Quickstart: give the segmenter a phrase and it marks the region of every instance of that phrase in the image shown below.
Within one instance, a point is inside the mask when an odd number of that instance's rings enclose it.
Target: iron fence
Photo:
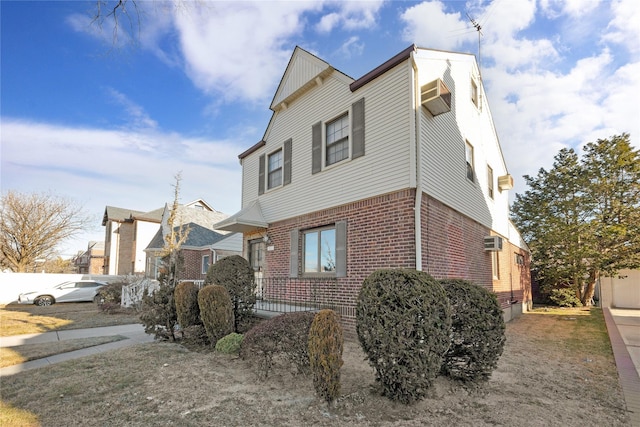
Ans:
[[[314,311],[327,308],[334,309],[337,286],[337,280],[333,278],[308,278],[265,277],[256,279],[256,302],[255,307],[257,314],[280,313],[303,311]]]

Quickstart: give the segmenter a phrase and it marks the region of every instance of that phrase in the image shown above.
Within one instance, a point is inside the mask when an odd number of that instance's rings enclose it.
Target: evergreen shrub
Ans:
[[[381,388],[382,394],[393,400],[408,404],[415,402],[425,397],[428,389],[439,372],[443,357],[450,345],[451,311],[445,292],[439,282],[426,273],[408,269],[377,270],[365,279],[357,299],[356,312],[356,331],[362,347],[376,373],[376,380]]]
[[[235,318],[234,331],[238,333],[238,326],[253,316],[253,310],[256,302],[255,289],[254,272],[247,260],[238,255],[235,255],[223,258],[210,266],[207,273],[204,285],[213,284],[225,287],[229,293],[233,304],[233,310]]]
[[[454,379],[466,382],[476,382],[488,379],[495,368],[502,353],[506,339],[503,312],[495,294],[480,286],[468,281],[456,279],[444,279],[439,281],[443,286],[449,300],[452,310],[452,325],[451,344],[443,360],[441,372]]]
[[[239,353],[242,341],[243,341],[243,335],[236,333],[232,333],[218,340],[215,346],[215,350],[222,353],[229,354],[235,354]]]
[[[577,296],[575,290],[571,288],[557,288],[551,290],[549,297],[551,302],[561,307],[577,307],[582,306],[582,302],[580,300]]]
[[[142,305],[140,314],[140,318],[147,334],[154,334],[155,339],[161,339],[175,341],[175,329],[177,322],[177,317],[174,299],[175,286],[162,276],[158,288],[150,292],[146,288],[142,298]]]
[[[104,286],[99,289],[94,300],[101,311],[111,314],[117,312],[121,307],[122,287],[127,284],[124,282],[119,282],[115,283],[110,283]]]
[[[192,282],[181,282],[176,287],[174,293],[174,297],[176,308],[177,321],[183,331],[191,326],[202,324],[198,302],[198,297],[199,287]]]
[[[285,359],[296,367],[299,373],[308,373],[309,369],[308,339],[310,328],[315,316],[315,312],[294,312],[282,314],[270,319],[264,320],[256,325],[245,334],[241,345],[240,356],[244,359],[258,362],[257,376],[261,378],[266,378],[273,367],[275,356],[282,355]]]
[[[202,288],[198,294],[198,302],[201,319],[211,344],[215,346],[218,340],[232,332],[234,323],[233,316],[233,306],[228,292],[224,287],[216,285],[209,285]]]
[[[310,368],[313,375],[313,383],[317,394],[328,402],[333,402],[340,396],[340,370],[343,364],[342,356],[344,344],[343,331],[337,313],[332,310],[321,310],[315,316],[310,328],[308,341],[309,345],[309,354]]]

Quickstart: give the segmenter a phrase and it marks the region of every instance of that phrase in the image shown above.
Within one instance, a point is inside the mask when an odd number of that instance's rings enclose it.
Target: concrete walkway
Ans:
[[[46,358],[29,361],[22,364],[0,368],[0,377],[16,374],[28,370],[47,366],[56,363],[100,353],[106,351],[152,341],[154,340],[153,335],[146,334],[141,324],[124,325],[95,328],[57,331],[42,333],[4,337],[0,337],[0,347],[12,347],[29,344],[40,344],[73,339],[90,338],[104,336],[123,336],[127,339],[99,345],[65,353],[54,355]]]
[[[604,307],[603,312],[614,355],[620,382],[624,396],[627,410],[633,427],[640,427],[640,310],[632,309],[617,309]]]

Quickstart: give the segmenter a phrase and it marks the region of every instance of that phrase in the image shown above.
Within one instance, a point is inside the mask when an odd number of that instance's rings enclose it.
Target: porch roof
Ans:
[[[265,220],[263,216],[259,201],[256,199],[247,206],[235,214],[213,225],[214,230],[222,230],[235,232],[246,233],[260,229],[264,229],[268,228],[268,224]]]

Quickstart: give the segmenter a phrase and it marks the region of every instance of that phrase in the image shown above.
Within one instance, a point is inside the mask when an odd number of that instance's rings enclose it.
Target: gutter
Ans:
[[[409,56],[412,74],[412,109],[414,113],[414,120],[410,121],[411,125],[414,128],[410,130],[412,161],[415,168],[415,191],[414,218],[415,259],[415,264],[416,270],[423,271],[422,261],[421,216],[422,192],[422,174],[420,161],[421,157],[421,147],[419,135],[420,129],[420,108],[418,102],[418,71],[415,59],[415,50],[412,49]]]

